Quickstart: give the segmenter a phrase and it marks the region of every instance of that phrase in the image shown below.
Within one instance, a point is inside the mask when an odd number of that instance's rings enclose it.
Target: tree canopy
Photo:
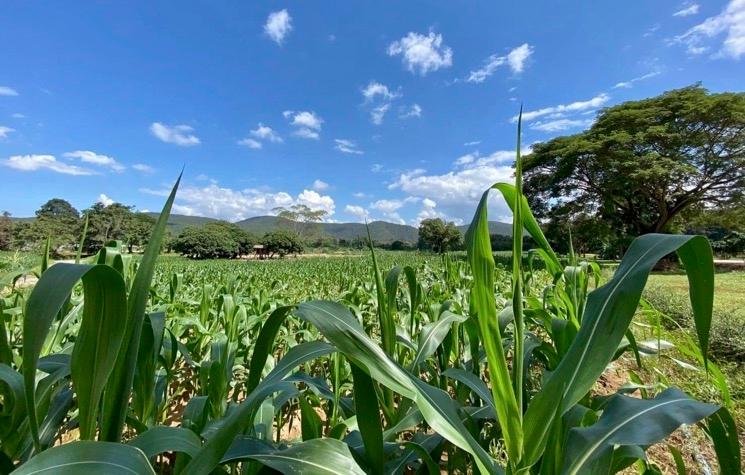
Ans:
[[[665,232],[683,211],[696,204],[723,205],[741,198],[745,189],[745,93],[710,93],[698,84],[644,100],[627,102],[601,111],[595,123],[586,131],[570,136],[558,137],[547,142],[534,145],[532,153],[524,160],[525,192],[535,213],[556,223],[566,224],[595,222],[601,224],[588,231],[597,238],[621,246],[633,236],[651,232]],[[604,237],[597,234],[612,230],[612,234]]]
[[[430,249],[435,252],[442,253],[457,246],[461,241],[462,235],[453,222],[446,222],[439,218],[423,219],[419,227],[419,241],[420,247]]]
[[[264,245],[270,256],[278,255],[282,257],[289,254],[297,254],[303,252],[303,246],[298,234],[288,230],[277,230],[267,233],[261,240],[261,244]]]
[[[224,221],[219,221],[199,226],[190,226],[185,228],[173,243],[173,249],[182,255],[197,259],[220,258],[234,258],[250,253],[254,240],[250,234],[235,224]]]

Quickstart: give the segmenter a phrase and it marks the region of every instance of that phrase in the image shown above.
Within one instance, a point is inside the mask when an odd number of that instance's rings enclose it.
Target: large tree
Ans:
[[[308,238],[318,230],[318,225],[328,214],[327,210],[317,209],[312,209],[306,205],[302,204],[295,204],[288,208],[282,207],[277,207],[272,210],[277,213],[278,217],[288,221],[293,231],[300,236]]]
[[[54,198],[43,204],[36,212],[36,219],[27,227],[17,228],[20,233],[16,237],[17,243],[22,236],[25,242],[20,242],[21,247],[31,247],[39,245],[43,240],[50,238],[52,254],[59,255],[62,247],[73,247],[77,243],[80,229],[80,216],[78,210],[65,200]]]
[[[617,234],[614,238],[622,244],[632,237],[643,233],[668,231],[673,220],[688,208],[699,203],[710,205],[725,204],[741,197],[745,188],[745,93],[724,93],[712,94],[698,84],[644,100],[627,102],[601,111],[595,123],[586,131],[575,135],[555,138],[545,143],[536,144],[524,161],[525,189],[533,210],[557,223],[572,224],[576,219],[585,222],[588,216],[607,224]]]
[[[461,240],[461,233],[453,222],[446,222],[439,218],[423,219],[419,227],[419,247],[430,249],[436,252],[441,253],[453,248],[459,244]]]

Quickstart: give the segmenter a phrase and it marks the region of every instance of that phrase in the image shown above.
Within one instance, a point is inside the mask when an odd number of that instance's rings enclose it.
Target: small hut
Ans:
[[[263,245],[259,244],[257,244],[253,246],[254,253],[258,259],[265,259],[269,257],[269,253],[267,248]]]

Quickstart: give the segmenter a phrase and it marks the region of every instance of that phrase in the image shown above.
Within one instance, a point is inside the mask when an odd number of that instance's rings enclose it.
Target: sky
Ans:
[[[82,210],[96,202],[121,202],[142,211],[158,211],[182,167],[185,174],[172,212],[238,221],[298,203],[327,211],[327,222],[382,220],[416,225],[424,218],[440,217],[460,224],[470,222],[481,193],[496,181],[512,181],[516,131],[515,116],[524,105],[523,147],[586,129],[601,108],[700,82],[712,92],[745,90],[745,0],[712,1],[640,0],[617,2],[372,1],[328,2],[305,0],[290,1],[76,2],[73,9],[65,2],[8,0],[0,18],[0,208],[20,217],[31,216],[48,198],[63,197]],[[489,206],[491,219],[510,220],[506,204],[494,198]]]

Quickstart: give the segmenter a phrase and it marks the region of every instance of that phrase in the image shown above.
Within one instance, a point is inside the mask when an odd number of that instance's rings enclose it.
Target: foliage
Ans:
[[[298,254],[303,252],[303,247],[300,238],[295,232],[288,230],[278,230],[265,234],[261,239],[261,243],[269,254],[271,258],[276,255],[283,257],[289,254]]]
[[[665,232],[684,210],[699,203],[724,204],[741,196],[745,188],[745,93],[726,93],[710,94],[699,84],[665,93],[657,97],[625,103],[602,110],[589,130],[572,136],[560,137],[533,146],[533,151],[525,160],[526,192],[533,210],[557,223],[571,224],[575,229],[589,218],[608,224],[604,231],[613,230],[604,237],[615,248],[625,249],[633,237],[650,232]]]
[[[7,250],[11,249],[13,241],[13,232],[14,226],[9,213],[3,212],[0,216],[0,250]]]
[[[253,237],[236,225],[228,222],[221,221],[200,226],[188,226],[182,231],[173,244],[173,250],[185,256],[197,259],[220,258],[235,258],[247,254],[251,251],[253,244]]]
[[[127,206],[120,203],[113,203],[106,206],[101,203],[96,203],[83,213],[88,217],[89,222],[84,243],[84,250],[88,253],[95,253],[108,242],[114,240],[124,242],[131,254],[134,246],[146,246],[152,227],[155,223],[155,219],[147,214],[134,212],[131,206]]]
[[[321,222],[328,213],[327,211],[320,209],[315,210],[303,204],[295,204],[288,208],[282,207],[273,208],[273,211],[276,212],[278,217],[288,221],[291,225],[291,229],[297,234],[306,238],[310,237],[316,229],[314,225]]]
[[[446,222],[439,218],[431,218],[422,220],[419,226],[419,242],[420,248],[430,249],[438,253],[442,253],[454,248],[461,242],[462,235],[453,222]]]

